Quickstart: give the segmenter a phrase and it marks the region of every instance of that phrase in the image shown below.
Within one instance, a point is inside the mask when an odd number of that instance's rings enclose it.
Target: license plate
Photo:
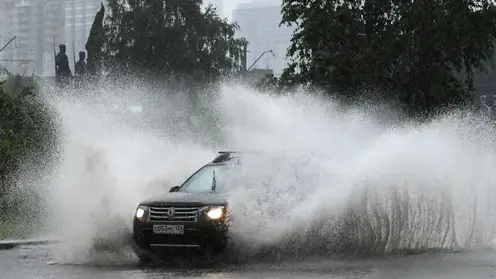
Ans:
[[[153,233],[155,234],[159,234],[178,235],[183,235],[184,233],[184,226],[182,225],[154,225],[153,228]]]

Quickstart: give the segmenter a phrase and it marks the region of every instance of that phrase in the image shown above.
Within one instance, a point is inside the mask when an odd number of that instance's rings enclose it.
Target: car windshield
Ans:
[[[207,165],[202,168],[187,180],[183,184],[179,190],[181,192],[222,192],[226,190],[225,183],[228,173],[232,168],[225,164],[219,164],[217,165]]]

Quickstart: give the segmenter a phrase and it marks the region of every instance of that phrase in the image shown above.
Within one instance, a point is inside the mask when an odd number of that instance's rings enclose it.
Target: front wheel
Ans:
[[[139,254],[141,255],[137,255],[137,256],[139,260],[139,264],[142,265],[148,265],[153,263],[154,261],[153,257],[149,255]]]
[[[136,243],[134,239],[131,239],[130,241],[130,245],[135,255],[138,257],[140,265],[141,264],[148,264],[153,263],[154,259],[155,258],[153,253],[150,251],[143,249]]]

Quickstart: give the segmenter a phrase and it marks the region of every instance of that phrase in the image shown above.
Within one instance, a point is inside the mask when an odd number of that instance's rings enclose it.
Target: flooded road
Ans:
[[[373,279],[406,278],[418,279],[423,278],[451,278],[491,278],[496,276],[496,251],[472,252],[460,254],[437,254],[386,259],[346,260],[311,260],[297,262],[259,263],[213,267],[200,269],[192,268],[142,267],[133,259],[112,263],[98,263],[87,265],[72,265],[51,263],[50,250],[45,247],[26,247],[7,251],[0,251],[0,279],[53,279],[57,278],[72,279],[101,278],[130,278],[143,279],[166,278],[293,278],[365,278]]]

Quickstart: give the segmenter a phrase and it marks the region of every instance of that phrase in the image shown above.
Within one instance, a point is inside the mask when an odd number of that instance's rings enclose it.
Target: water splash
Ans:
[[[184,135],[176,134],[177,130],[168,129],[178,118],[173,116],[174,111],[157,111],[153,116],[161,122],[154,122],[155,118],[142,119],[144,113],[148,113],[152,103],[156,104],[156,99],[143,104],[139,97],[131,101],[127,95],[104,90],[97,100],[93,95],[94,101],[75,97],[51,98],[63,121],[64,153],[62,163],[57,172],[57,180],[51,194],[50,206],[52,210],[51,220],[54,233],[62,238],[63,242],[54,248],[55,261],[77,263],[92,261],[104,254],[125,256],[129,252],[125,248],[131,229],[133,213],[138,203],[143,199],[166,191],[213,156],[213,153],[196,142],[184,140]],[[143,112],[137,113],[127,110],[130,105],[144,107]],[[171,108],[171,104],[163,100],[164,109]],[[157,114],[166,115],[160,119]]]
[[[489,171],[494,165],[494,127],[483,118],[461,112],[453,112],[425,124],[401,123],[384,125],[383,119],[364,110],[352,109],[344,112],[331,104],[303,95],[277,98],[243,92],[246,98],[257,99],[253,103],[267,107],[251,110],[249,122],[255,119],[266,119],[247,129],[238,121],[233,121],[233,130],[240,126],[239,133],[231,132],[232,142],[246,145],[255,142],[270,152],[284,151],[279,162],[262,163],[260,158],[246,167],[250,170],[238,182],[246,181],[245,187],[235,191],[231,198],[235,219],[241,221],[234,225],[236,237],[244,241],[247,249],[276,256],[291,253],[295,255],[344,252],[357,253],[383,253],[403,250],[416,251],[438,248],[451,249],[475,248],[490,244],[495,223],[493,219],[496,178]],[[279,118],[266,116],[267,111],[279,113]],[[250,136],[242,136],[241,129],[250,131]],[[236,107],[229,116],[234,120]],[[225,99],[244,98],[231,95]],[[241,102],[227,101],[231,105]]]
[[[460,112],[454,112],[424,124],[400,122],[398,114],[386,106],[344,108],[334,101],[304,93],[280,96],[257,93],[240,86],[225,86],[215,98],[192,100],[177,94],[158,94],[137,86],[119,90],[104,88],[98,97],[51,97],[63,121],[64,155],[51,196],[52,220],[58,233],[66,240],[54,253],[60,261],[87,261],[95,258],[96,250],[116,251],[125,249],[125,242],[130,233],[132,216],[138,202],[144,198],[159,194],[178,184],[201,165],[212,159],[217,149],[257,150],[265,153],[267,157],[247,159],[229,197],[234,219],[231,230],[233,237],[247,255],[268,253],[273,257],[291,252],[296,255],[317,253],[360,252],[381,253],[407,249],[414,250],[437,248],[467,248],[490,244],[492,236],[496,176],[492,171],[496,165],[493,139],[495,129],[482,118]],[[131,106],[142,108],[134,112],[117,109]]]

